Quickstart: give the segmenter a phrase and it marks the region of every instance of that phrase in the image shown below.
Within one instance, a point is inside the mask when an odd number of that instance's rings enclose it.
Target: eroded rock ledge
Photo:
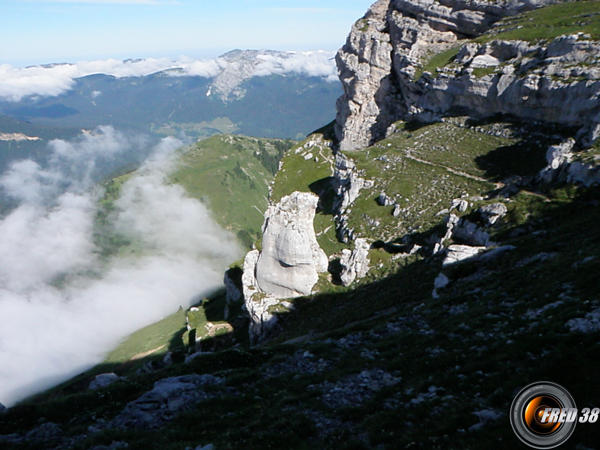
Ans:
[[[558,37],[549,43],[533,43],[522,41],[492,40],[486,43],[476,43],[469,40],[487,31],[501,18],[534,9],[555,2],[550,0],[500,0],[493,2],[478,0],[378,0],[369,10],[365,16],[354,24],[345,44],[336,57],[344,93],[337,103],[336,134],[342,151],[364,148],[385,137],[390,125],[399,120],[435,121],[457,109],[472,117],[483,117],[504,113],[525,119],[558,123],[580,128],[579,141],[584,145],[590,145],[600,134],[600,107],[596,100],[600,92],[600,73],[594,65],[600,44],[581,34]],[[454,47],[458,53],[453,63],[434,74],[423,72],[423,66],[433,55]],[[565,100],[569,98],[569,108],[564,108]]]

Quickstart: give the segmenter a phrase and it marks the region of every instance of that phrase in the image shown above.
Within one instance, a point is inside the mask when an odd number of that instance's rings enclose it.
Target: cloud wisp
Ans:
[[[104,127],[73,142],[54,141],[52,145],[53,156],[45,168],[31,161],[16,162],[0,179],[0,184],[6,193],[20,202],[19,206],[0,221],[0,325],[0,401],[9,406],[26,396],[49,387],[102,361],[106,353],[128,334],[175,311],[179,305],[188,306],[200,295],[206,294],[221,285],[223,268],[238,257],[241,251],[233,236],[216,225],[205,206],[187,196],[180,186],[167,184],[166,178],[175,163],[172,152],[182,143],[172,138],[164,139],[139,171],[122,185],[120,196],[106,226],[128,239],[136,252],[102,258],[96,241],[98,201],[103,192],[94,186],[99,173],[107,169],[105,162],[121,157],[141,144],[108,127]]]
[[[73,64],[60,64],[22,68],[15,68],[9,65],[0,65],[0,99],[15,102],[33,96],[49,97],[58,96],[71,90],[76,83],[76,79],[95,74],[105,74],[119,78],[130,77],[140,77],[164,71],[172,76],[195,76],[207,78],[213,78],[227,70],[236,69],[232,65],[240,63],[224,57],[206,60],[196,60],[182,56],[179,60],[173,61],[167,58],[118,61],[114,59],[80,62]],[[316,52],[256,52],[258,60],[253,64],[257,70],[249,76],[263,76],[273,74],[295,73],[326,78],[329,82],[338,79],[332,52],[318,51]]]

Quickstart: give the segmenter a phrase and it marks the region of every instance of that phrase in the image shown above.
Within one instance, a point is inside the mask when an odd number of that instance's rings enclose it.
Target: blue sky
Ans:
[[[343,44],[353,22],[362,16],[374,0],[305,0],[301,2],[289,0],[90,0],[0,0],[0,39],[3,44],[0,53],[0,63],[21,67],[28,65],[112,58],[120,59],[158,57],[176,58],[183,55],[193,58],[211,58],[234,48],[243,48],[286,50],[336,50]]]

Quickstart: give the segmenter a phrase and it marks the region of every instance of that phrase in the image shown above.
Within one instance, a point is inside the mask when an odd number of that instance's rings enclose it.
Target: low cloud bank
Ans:
[[[103,127],[73,142],[53,141],[51,148],[54,154],[45,168],[32,161],[17,161],[0,179],[0,185],[6,194],[18,200],[20,205],[0,221],[0,326],[0,402],[11,405],[28,395],[43,390],[96,364],[126,335],[175,311],[179,305],[186,307],[221,284],[223,268],[242,254],[234,237],[216,225],[204,205],[188,197],[180,186],[167,184],[166,178],[174,163],[173,152],[182,143],[172,138],[164,139],[139,171],[124,184],[107,227],[130,240],[135,251],[126,256],[100,257],[95,238],[98,201],[103,192],[94,186],[99,173],[106,169],[105,162],[130,152],[141,144],[139,140],[128,138],[109,127]]]
[[[113,59],[81,62],[73,64],[62,64],[16,68],[9,65],[0,65],[0,99],[16,102],[26,97],[39,96],[44,97],[61,95],[73,88],[76,79],[95,74],[103,74],[119,77],[140,77],[158,72],[167,71],[172,76],[195,76],[210,78],[217,76],[235,62],[222,57],[210,60],[199,60],[183,57],[176,62],[166,58],[118,61]],[[260,55],[254,76],[263,76],[274,74],[296,73],[322,77],[332,81],[338,79],[332,52],[317,51],[319,52],[272,52],[268,55]]]

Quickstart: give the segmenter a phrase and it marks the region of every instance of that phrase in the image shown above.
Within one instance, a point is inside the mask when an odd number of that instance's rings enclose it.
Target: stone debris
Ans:
[[[381,192],[379,196],[376,199],[377,204],[380,206],[392,206],[396,203],[394,199],[388,196],[385,192]]]
[[[162,379],[156,382],[153,389],[145,393],[137,399],[127,404],[123,411],[109,425],[113,428],[126,429],[139,427],[144,428],[157,428],[182,412],[191,409],[199,402],[217,395],[213,392],[207,392],[203,388],[222,385],[225,380],[209,374],[201,375],[194,374]]]
[[[271,378],[284,375],[312,375],[324,372],[331,367],[331,363],[321,358],[317,359],[314,355],[307,351],[302,350],[298,350],[284,362],[273,364],[268,364],[262,367],[263,376],[266,378]]]
[[[468,209],[469,203],[467,200],[463,199],[453,199],[450,207],[449,210],[450,211],[456,208],[459,212],[464,212]]]
[[[25,441],[30,442],[46,444],[46,445],[60,441],[63,437],[63,433],[59,425],[51,422],[47,422],[35,428],[28,432],[25,436]]]
[[[582,318],[577,318],[569,320],[566,325],[570,330],[571,332],[590,333],[600,330],[600,308],[597,308],[592,311],[588,313]]]
[[[465,218],[461,218],[452,229],[452,238],[456,239],[469,245],[490,247],[491,246],[496,244],[490,240],[490,235],[476,224],[470,221]]]
[[[329,382],[324,382],[318,385],[312,386],[312,389],[320,389],[323,393],[322,400],[325,405],[331,408],[336,409],[341,407],[354,406],[360,405],[372,397],[373,394],[385,387],[396,385],[401,382],[401,378],[382,370],[373,369],[364,371],[359,374],[349,376],[335,383]]]

